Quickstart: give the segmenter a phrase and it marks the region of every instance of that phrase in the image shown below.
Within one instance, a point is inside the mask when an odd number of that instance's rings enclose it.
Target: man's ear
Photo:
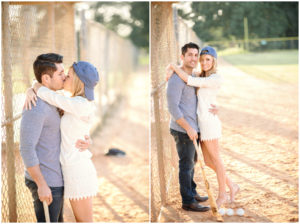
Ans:
[[[184,59],[184,55],[182,53],[180,56],[181,61],[182,60]]]
[[[51,80],[51,79],[50,75],[46,74],[44,74],[41,76],[42,84],[49,84]]]

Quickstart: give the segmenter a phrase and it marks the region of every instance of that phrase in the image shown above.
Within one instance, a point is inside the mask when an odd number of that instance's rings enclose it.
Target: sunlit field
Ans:
[[[230,55],[224,55],[223,58],[228,62],[250,75],[254,76],[258,78],[271,81],[277,83],[287,83],[296,84],[298,81],[298,50],[277,50],[275,51],[265,52],[261,52],[241,53]]]

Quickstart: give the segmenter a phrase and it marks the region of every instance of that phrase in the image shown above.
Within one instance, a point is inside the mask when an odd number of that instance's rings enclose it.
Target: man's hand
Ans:
[[[38,193],[39,199],[41,202],[46,201],[49,206],[51,204],[53,200],[51,191],[47,184],[42,184],[44,185],[38,186]]]
[[[85,136],[85,140],[80,140],[82,139],[77,140],[75,147],[76,145],[76,148],[78,148],[80,152],[85,150],[89,148],[89,147],[92,143],[92,141],[89,136],[85,135],[84,138]]]
[[[198,135],[197,130],[196,132],[193,128],[189,128],[187,131],[187,133],[190,139],[193,141],[197,139],[198,139]]]
[[[211,108],[209,109],[209,113],[210,112],[215,115],[217,115],[219,110],[216,106],[217,105],[211,104]]]

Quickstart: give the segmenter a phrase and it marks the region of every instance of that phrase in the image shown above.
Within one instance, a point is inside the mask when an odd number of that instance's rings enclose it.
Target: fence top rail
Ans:
[[[260,38],[252,39],[248,39],[247,42],[251,42],[264,41],[270,41],[268,42],[275,41],[283,41],[294,40],[298,40],[298,37],[280,37],[276,38]],[[226,43],[243,43],[246,41],[243,39],[239,39],[241,40],[233,40],[217,41],[213,41],[205,42],[205,45],[223,44]]]

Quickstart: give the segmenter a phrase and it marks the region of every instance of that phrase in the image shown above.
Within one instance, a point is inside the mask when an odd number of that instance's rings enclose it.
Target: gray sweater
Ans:
[[[60,117],[56,107],[53,106],[38,98],[37,105],[30,110],[24,110],[22,114],[20,133],[20,152],[26,168],[39,165],[42,173],[49,187],[59,187],[63,186],[63,177],[59,159],[61,138],[60,131]],[[25,173],[25,177],[31,180],[32,179],[26,169]]]
[[[193,128],[199,133],[199,128],[197,122],[197,103],[196,88],[189,86],[175,73],[171,76],[168,82],[167,91],[167,95],[168,109],[171,115],[170,128],[177,131],[186,133],[185,129],[176,123],[176,119],[177,120],[183,117],[189,124]]]

